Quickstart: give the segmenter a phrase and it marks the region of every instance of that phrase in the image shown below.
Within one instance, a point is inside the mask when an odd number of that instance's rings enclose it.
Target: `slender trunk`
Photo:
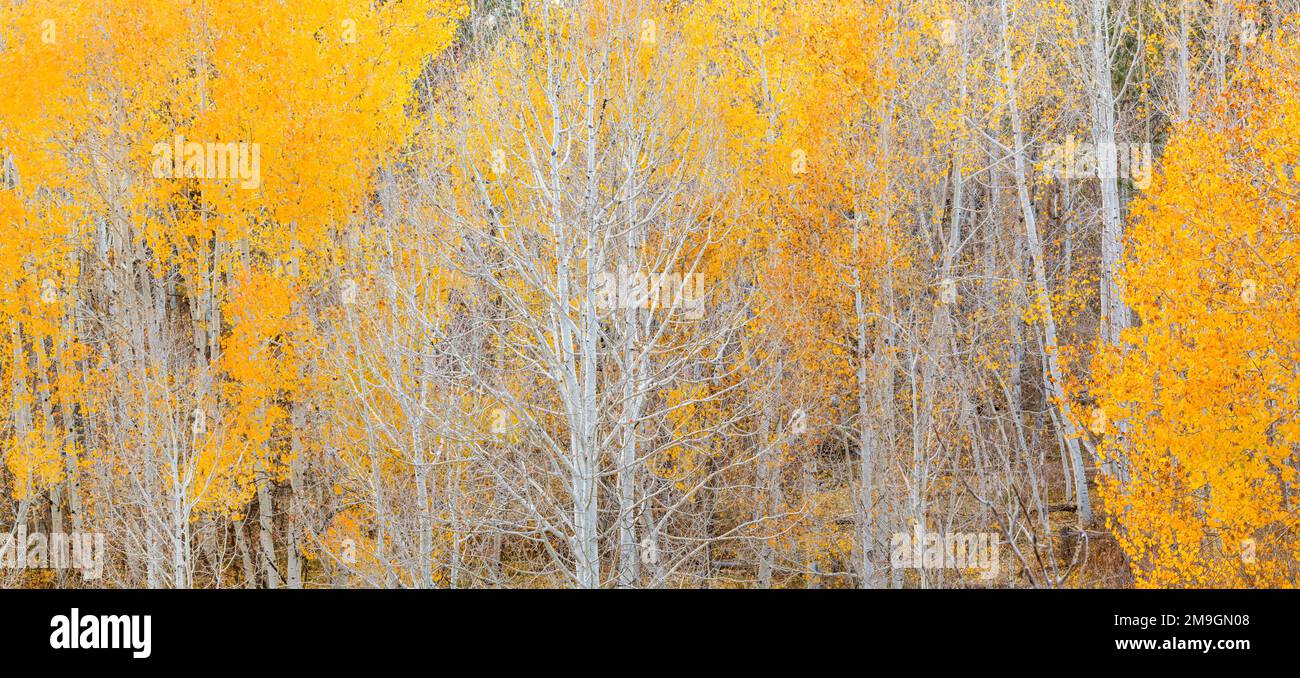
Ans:
[[[1118,344],[1122,330],[1128,326],[1129,312],[1124,301],[1118,275],[1123,253],[1121,208],[1118,191],[1117,164],[1119,153],[1116,143],[1116,127],[1108,35],[1107,0],[1093,0],[1091,19],[1092,23],[1093,107],[1093,141],[1097,154],[1102,216],[1102,273],[1101,290],[1102,316],[1101,326],[1102,340],[1112,345]]]
[[[258,507],[259,513],[259,533],[260,557],[265,577],[266,587],[270,589],[280,588],[282,584],[276,561],[274,538],[274,513],[273,494],[271,486],[273,481],[269,473],[263,472],[262,477],[257,484]]]
[[[1175,122],[1180,124],[1186,122],[1190,116],[1190,59],[1189,42],[1190,24],[1188,3],[1192,0],[1178,0],[1179,6],[1178,64],[1176,74],[1176,101],[1177,109]]]
[[[245,588],[254,589],[258,588],[258,577],[256,564],[246,536],[245,520],[241,518],[233,522],[233,529],[236,542],[236,546],[242,565]]]
[[[776,496],[780,489],[779,465],[778,460],[774,458],[771,440],[771,430],[772,410],[770,398],[764,398],[759,425],[759,439],[760,453],[758,459],[758,499],[755,504],[755,519],[761,526],[763,518],[774,514],[779,502]],[[774,549],[766,536],[760,535],[758,581],[759,588],[771,589],[774,566]]]
[[[303,585],[303,560],[302,555],[304,518],[304,490],[302,483],[305,461],[302,457],[305,453],[303,438],[306,420],[304,403],[301,398],[295,397],[291,405],[291,444],[289,513],[286,523],[286,573],[287,587],[291,589],[301,589]]]
[[[1082,457],[1070,404],[1064,392],[1062,371],[1059,362],[1059,345],[1050,292],[1047,280],[1044,252],[1037,228],[1036,218],[1026,176],[1026,162],[1018,96],[1010,54],[1006,7],[1006,0],[999,0],[1002,34],[1002,64],[1007,90],[1007,96],[1013,136],[1014,177],[1031,258],[1036,289],[1041,308],[1047,369],[1044,375],[1045,390],[1060,411],[1060,424],[1065,435],[1067,451],[1075,470],[1074,484],[1078,502],[1078,516],[1082,524],[1091,523],[1091,507]]]

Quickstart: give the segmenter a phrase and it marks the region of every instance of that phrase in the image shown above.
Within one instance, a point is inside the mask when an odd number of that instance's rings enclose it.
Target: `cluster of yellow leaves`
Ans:
[[[1120,348],[1103,351],[1096,360],[1093,391],[1110,424],[1101,449],[1104,464],[1114,471],[1102,481],[1110,520],[1142,586],[1292,586],[1300,543],[1296,535],[1296,499],[1286,490],[1297,482],[1297,451],[1300,447],[1300,288],[1300,181],[1288,169],[1300,160],[1300,53],[1285,29],[1244,67],[1238,88],[1203,120],[1179,128],[1164,153],[1163,172],[1146,199],[1135,208],[1123,282],[1128,300],[1142,324],[1126,332]]]
[[[306,314],[302,300],[335,286],[340,269],[356,251],[345,242],[358,206],[367,203],[380,160],[398,155],[411,134],[413,85],[428,61],[448,46],[465,5],[457,0],[250,2],[169,2],[36,0],[0,5],[0,79],[7,84],[0,100],[0,160],[17,168],[18,184],[0,191],[0,246],[1,394],[21,423],[3,442],[5,463],[20,481],[14,492],[24,495],[62,479],[63,456],[82,457],[60,423],[72,406],[97,415],[122,402],[143,412],[118,441],[157,451],[148,443],[184,431],[194,450],[178,457],[164,478],[198,478],[188,488],[197,507],[237,512],[251,494],[258,468],[282,479],[290,454],[284,428],[290,403],[324,399],[322,366],[306,359],[316,347],[319,318]],[[118,280],[139,281],[116,250],[95,252],[98,228],[112,233],[102,241],[145,254],[140,264],[160,279],[175,278],[177,295],[191,314],[199,358],[196,366],[122,365],[111,341],[82,342],[72,318],[84,261],[119,270]],[[157,177],[154,146],[179,138],[200,143],[240,143],[259,146],[260,181],[250,191],[237,181]],[[93,448],[84,452],[105,464],[125,464],[122,454]],[[219,333],[216,347],[199,340],[209,325]],[[34,396],[47,390],[52,409],[41,411]]]

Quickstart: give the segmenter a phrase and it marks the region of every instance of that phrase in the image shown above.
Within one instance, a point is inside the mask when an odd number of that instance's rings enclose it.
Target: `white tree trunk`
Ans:
[[[1012,151],[1016,186],[1032,262],[1035,285],[1042,309],[1045,359],[1048,367],[1044,376],[1045,391],[1055,402],[1060,411],[1059,423],[1065,438],[1066,448],[1075,471],[1073,480],[1078,501],[1078,513],[1081,524],[1091,523],[1091,510],[1090,499],[1078,437],[1070,404],[1064,392],[1062,371],[1059,360],[1059,344],[1046,273],[1046,264],[1026,175],[1026,160],[1017,89],[1010,53],[1006,6],[1006,0],[999,0],[1001,23],[1002,63],[1013,135]]]

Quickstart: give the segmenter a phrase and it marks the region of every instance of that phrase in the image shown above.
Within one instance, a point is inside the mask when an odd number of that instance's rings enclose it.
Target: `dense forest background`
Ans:
[[[0,567],[2,587],[1071,587],[1294,586],[1297,582],[1297,471],[1300,467],[1300,0],[0,0],[0,533],[102,533],[107,549],[101,578],[71,570]],[[996,565],[949,548],[990,538]]]

